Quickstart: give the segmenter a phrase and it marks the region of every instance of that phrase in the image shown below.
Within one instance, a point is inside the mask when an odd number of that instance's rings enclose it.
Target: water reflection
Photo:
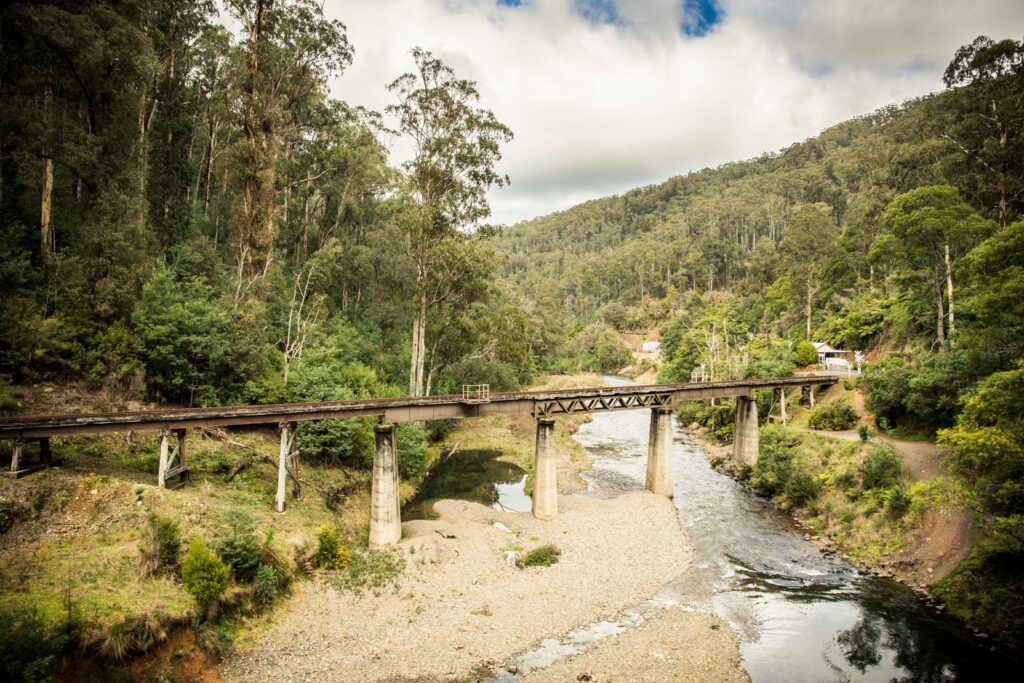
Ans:
[[[502,452],[495,450],[468,450],[457,452],[436,465],[414,498],[405,505],[402,511],[403,520],[437,518],[432,511],[433,504],[440,499],[451,498],[471,501],[499,509],[516,512],[528,512],[531,508],[531,497],[524,491],[528,472],[518,465],[498,459]]]
[[[674,440],[675,504],[695,554],[691,569],[662,593],[679,596],[726,619],[740,636],[743,665],[754,681],[940,681],[988,679],[1010,671],[1010,663],[963,629],[956,621],[927,607],[907,588],[895,582],[864,575],[838,558],[823,556],[814,545],[796,533],[791,519],[725,476],[714,471],[683,429],[677,429]],[[594,470],[586,475],[593,496],[608,497],[643,485],[649,417],[646,411],[595,414],[593,421],[583,426],[576,436],[595,460]],[[608,378],[614,385],[627,383],[620,378]]]

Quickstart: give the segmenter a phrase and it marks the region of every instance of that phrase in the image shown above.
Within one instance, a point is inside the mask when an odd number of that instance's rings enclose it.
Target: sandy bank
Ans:
[[[572,629],[615,614],[650,597],[687,568],[691,555],[671,501],[643,491],[608,500],[561,495],[559,517],[544,523],[526,514],[504,513],[474,503],[446,500],[435,505],[441,519],[406,522],[398,549],[408,562],[397,590],[388,589],[380,595],[353,595],[320,583],[301,584],[293,597],[274,614],[272,624],[251,644],[230,657],[222,667],[225,680],[311,680],[334,681],[408,679],[431,680],[471,679],[545,638],[560,638]],[[513,545],[528,549],[544,543],[554,543],[562,550],[561,561],[555,566],[517,569],[508,564],[504,552]],[[696,626],[688,647],[704,649],[699,633],[715,643],[726,633],[733,647],[712,647],[718,665],[734,671],[737,647],[731,633]],[[680,612],[679,619],[702,620],[706,618]],[[504,531],[493,524],[498,521],[512,531]],[[623,642],[624,634],[610,640]]]

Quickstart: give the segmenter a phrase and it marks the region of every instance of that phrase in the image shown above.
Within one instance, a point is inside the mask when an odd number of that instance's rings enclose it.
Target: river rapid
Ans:
[[[693,551],[693,566],[645,605],[639,605],[613,624],[604,621],[579,630],[560,641],[547,641],[513,661],[521,670],[540,667],[642,621],[661,605],[680,603],[716,614],[731,625],[741,641],[742,665],[754,681],[945,681],[993,678],[1013,670],[1008,662],[951,618],[932,609],[901,584],[861,573],[841,559],[825,555],[801,536],[789,517],[710,466],[704,454],[677,424],[673,439],[674,502]],[[589,486],[584,495],[606,498],[643,488],[650,414],[647,410],[598,413],[574,435],[593,460],[593,469],[583,475]],[[474,453],[440,464],[403,516],[422,516],[433,498],[461,498],[528,513],[529,499],[522,490],[526,475],[520,468],[494,460],[494,453]],[[607,376],[606,381],[615,387],[632,383],[626,378]]]

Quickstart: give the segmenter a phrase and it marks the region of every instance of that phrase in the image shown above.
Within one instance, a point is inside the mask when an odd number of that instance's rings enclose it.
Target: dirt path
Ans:
[[[642,602],[689,567],[690,551],[671,501],[644,491],[606,500],[561,495],[557,519],[544,523],[527,514],[504,513],[473,503],[447,500],[435,504],[440,520],[416,520],[403,524],[403,538],[396,549],[407,560],[397,588],[358,595],[319,583],[301,583],[292,599],[274,614],[267,630],[225,662],[222,672],[226,681],[307,680],[337,681],[408,680],[473,680],[545,638],[560,638],[573,629],[601,619],[612,619],[623,609]],[[714,653],[694,664],[739,673],[738,640],[726,626],[710,629],[707,617],[686,613],[679,619],[700,621],[685,646]],[[554,542],[563,553],[555,566],[517,569],[506,561],[506,552],[515,546],[527,549]],[[622,671],[618,649],[611,645],[604,653],[593,655],[617,671]],[[700,669],[680,669],[680,678],[698,679]],[[628,632],[609,640],[619,642]]]
[[[905,549],[883,561],[882,567],[908,583],[922,587],[935,583],[953,571],[970,552],[975,538],[972,512],[963,508],[929,509],[919,527],[908,532]],[[948,475],[942,462],[946,452],[933,442],[900,440],[879,433],[872,440],[892,447],[900,454],[912,482],[916,482]],[[850,430],[839,432],[813,432],[817,434],[845,440],[855,441],[860,439],[858,432]],[[863,399],[859,391],[854,393],[854,404],[859,413],[863,414]],[[800,431],[813,431],[803,427],[793,427]]]

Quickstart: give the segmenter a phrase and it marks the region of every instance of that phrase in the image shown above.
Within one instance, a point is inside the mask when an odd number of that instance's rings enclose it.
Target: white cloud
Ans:
[[[501,7],[493,0],[327,0],[326,14],[345,22],[357,53],[352,67],[331,85],[334,95],[349,102],[380,110],[391,101],[384,85],[413,66],[409,51],[419,45],[442,57],[462,76],[477,80],[484,105],[513,130],[517,138],[506,147],[500,170],[511,175],[512,185],[489,194],[495,222],[510,223],[704,167],[746,158],[802,140],[839,121],[888,104],[941,89],[941,74],[956,48],[980,34],[1019,38],[1024,32],[1024,4],[1015,0],[969,1],[860,0],[804,1],[725,0],[723,22],[704,38],[684,38],[678,30],[682,0],[618,0],[619,25],[595,25],[573,10],[573,0],[529,0],[520,8]]]

